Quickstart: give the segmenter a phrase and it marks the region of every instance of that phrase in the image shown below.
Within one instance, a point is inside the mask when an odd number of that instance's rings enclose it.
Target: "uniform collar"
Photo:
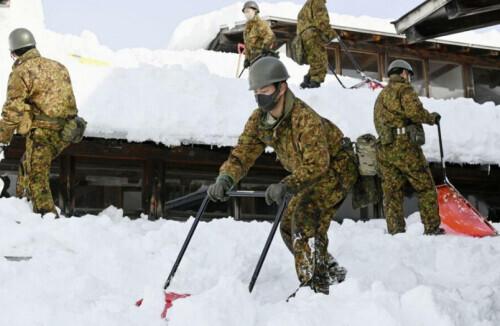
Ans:
[[[16,59],[13,66],[18,66],[27,61],[32,59],[37,58],[41,56],[39,52],[36,48],[34,48],[23,54],[23,55]]]

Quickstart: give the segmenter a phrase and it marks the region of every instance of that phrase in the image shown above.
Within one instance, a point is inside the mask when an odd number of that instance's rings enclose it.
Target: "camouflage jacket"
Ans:
[[[306,31],[311,30],[316,31],[325,42],[327,42],[334,38],[337,34],[332,28],[330,24],[330,20],[328,11],[326,5],[326,0],[307,0],[298,15],[297,28],[297,34],[302,35]]]
[[[263,49],[270,50],[272,46],[275,41],[275,36],[268,23],[260,18],[257,14],[253,19],[249,20],[246,24],[243,37],[244,37],[245,49],[245,57],[250,61],[255,60],[261,53]]]
[[[235,148],[231,152],[228,159],[220,168],[220,175],[229,175],[235,184],[244,177],[256,160],[263,152],[267,146],[272,147],[284,168],[291,173],[283,181],[292,192],[297,192],[314,183],[327,174],[345,173],[347,164],[352,160],[349,155],[342,147],[343,132],[331,122],[318,114],[304,102],[294,96],[289,89],[286,94],[284,114],[282,118],[272,125],[267,124],[267,114],[257,108],[248,120]]]
[[[27,116],[34,117],[42,115],[51,118],[59,118],[63,119],[77,115],[77,107],[68,71],[63,65],[55,61],[41,57],[39,53],[36,49],[32,49],[17,59],[14,64],[9,79],[8,83],[6,100],[1,114],[2,118],[0,121],[0,142],[9,142],[15,130],[19,128]]]
[[[391,75],[389,85],[383,89],[376,100],[374,111],[374,121],[377,132],[381,139],[393,137],[387,134],[393,134],[395,128],[402,128],[412,124],[423,130],[422,124],[428,124],[432,125],[435,123],[434,118],[423,106],[411,84],[399,75]]]

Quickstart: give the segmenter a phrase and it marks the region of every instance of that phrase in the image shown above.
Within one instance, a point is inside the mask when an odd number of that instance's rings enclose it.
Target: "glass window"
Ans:
[[[423,61],[416,59],[411,59],[395,57],[390,57],[389,60],[388,64],[397,59],[402,59],[408,62],[412,67],[414,71],[414,75],[412,78],[412,84],[415,90],[419,96],[426,96],[424,73]]]
[[[481,68],[473,67],[473,74],[475,95],[474,97],[475,101],[479,103],[483,103],[488,101],[492,101],[498,105],[500,104],[500,70],[498,69]]]
[[[429,64],[430,96],[434,98],[441,99],[464,97],[464,93],[462,69],[460,65],[450,63],[435,61],[430,61]]]
[[[375,79],[379,79],[378,64],[377,54],[372,54],[355,52],[350,52],[361,68],[364,73],[368,76]],[[341,55],[342,75],[356,78],[360,78],[360,75],[356,71],[354,65],[344,51],[341,51]]]

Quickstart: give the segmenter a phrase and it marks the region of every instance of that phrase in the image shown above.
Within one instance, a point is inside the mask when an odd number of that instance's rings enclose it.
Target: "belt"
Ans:
[[[36,128],[40,128],[58,130],[64,129],[63,128],[67,121],[67,119],[61,118],[54,118],[43,115],[35,115],[33,118],[33,127]]]

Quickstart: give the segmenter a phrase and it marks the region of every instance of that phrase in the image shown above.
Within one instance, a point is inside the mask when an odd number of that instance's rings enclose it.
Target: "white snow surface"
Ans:
[[[41,0],[15,0],[9,9],[0,9],[0,39],[6,40],[9,32],[14,28],[24,26],[31,28],[36,36],[38,47],[43,55],[61,61],[70,71],[80,114],[89,122],[87,136],[124,139],[137,142],[149,140],[171,146],[182,144],[208,144],[218,146],[231,146],[235,144],[248,117],[256,106],[252,93],[248,91],[246,72],[241,79],[235,79],[237,55],[203,50],[172,50],[126,49],[114,51],[99,43],[97,36],[86,30],[79,36],[58,34],[45,28]],[[443,117],[442,121],[446,160],[452,162],[494,164],[500,164],[500,131],[497,127],[500,119],[500,109],[491,102],[480,105],[470,99],[438,100],[423,98],[423,103],[428,110],[439,112]],[[289,82],[292,90],[321,114],[339,126],[352,140],[367,132],[374,133],[373,118],[373,106],[378,92],[367,89],[345,90],[340,87],[334,77],[328,76],[323,88],[311,90],[300,90],[298,85],[307,71],[307,66],[299,66],[282,54],[282,58],[292,77]],[[208,15],[205,22],[198,20],[190,21],[200,30],[210,31],[211,24],[234,20],[230,14],[242,5],[238,3],[215,14]],[[0,42],[0,89],[5,89],[12,63],[6,42]],[[424,147],[425,154],[432,161],[439,160],[437,133],[435,127],[426,127],[427,143]],[[187,40],[195,38],[185,23],[179,27],[173,38],[182,36]],[[288,7],[294,7],[287,2],[274,5],[263,4],[263,12],[274,7],[285,13]],[[349,85],[355,84],[357,80],[344,77],[344,82]],[[0,103],[4,102],[5,94],[2,90],[0,94]],[[81,55],[82,59],[74,58],[72,54]]]
[[[500,275],[497,268],[500,255],[500,237],[478,239],[455,236],[425,236],[417,213],[408,218],[408,233],[395,236],[386,235],[385,221],[355,222],[346,219],[342,224],[332,223],[329,231],[330,243],[329,250],[348,271],[346,282],[330,287],[331,295],[325,296],[303,288],[288,304],[284,299],[298,286],[292,257],[277,234],[252,294],[248,293],[247,286],[271,226],[265,222],[237,222],[230,218],[200,224],[170,287],[170,291],[193,294],[190,298],[176,300],[168,313],[169,326],[260,325],[419,326],[423,325],[456,326],[492,326],[500,324]],[[0,199],[0,325],[20,325],[83,326],[166,325],[159,317],[163,307],[163,283],[173,264],[193,220],[184,223],[164,220],[152,222],[145,218],[130,220],[118,209],[110,207],[97,216],[87,215],[80,218],[54,219],[33,214],[28,203],[18,199]],[[21,262],[8,261],[1,256],[32,256],[32,260]],[[133,305],[140,298],[145,298],[142,307],[138,308]]]

